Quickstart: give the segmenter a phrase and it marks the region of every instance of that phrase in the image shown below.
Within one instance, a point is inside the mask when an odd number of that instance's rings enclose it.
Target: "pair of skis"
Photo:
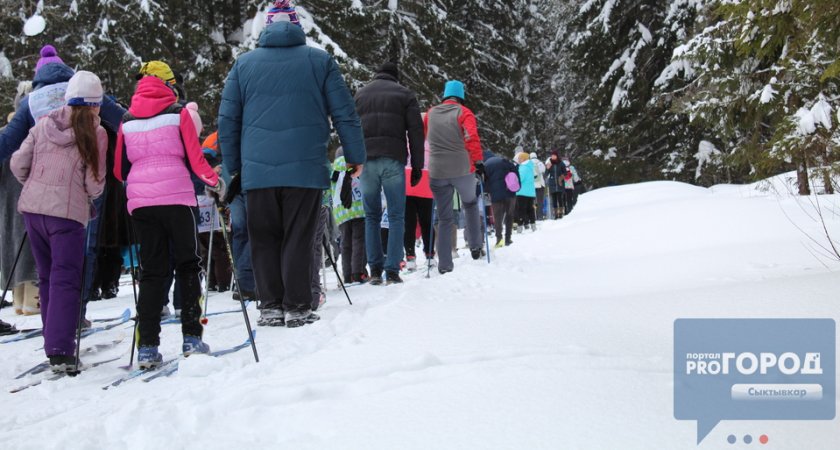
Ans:
[[[96,323],[101,323],[115,321],[115,323],[106,325],[89,328],[82,331],[82,337],[86,337],[99,332],[109,330],[125,323],[131,320],[131,313],[130,309],[126,309],[119,317],[106,318],[102,319],[96,319],[91,322]],[[23,330],[17,335],[0,341],[0,344],[5,344],[17,342],[42,336],[43,334],[43,329],[34,329],[30,330]]]
[[[152,375],[142,380],[146,383],[156,379],[164,377],[168,377],[177,372],[179,366],[179,362],[184,358],[180,356],[163,361],[158,367],[151,369],[136,369],[131,371],[108,385],[102,387],[103,391],[112,388],[117,387],[133,379],[139,378],[150,373]],[[251,345],[251,340],[255,338],[256,331],[254,331],[251,338],[247,339],[242,343],[235,346],[215,351],[211,351],[208,355],[214,357],[218,357],[237,352]]]

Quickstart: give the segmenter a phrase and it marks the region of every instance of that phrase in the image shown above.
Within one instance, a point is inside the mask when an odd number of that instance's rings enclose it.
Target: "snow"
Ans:
[[[69,442],[76,448],[182,448],[417,449],[696,448],[696,423],[673,419],[673,322],[681,317],[815,317],[840,319],[836,293],[838,262],[812,256],[806,234],[825,240],[808,204],[798,197],[776,195],[755,185],[704,188],[673,182],[652,182],[595,190],[582,196],[575,211],[561,221],[540,222],[540,231],[513,235],[514,245],[494,251],[492,264],[473,260],[462,250],[453,273],[424,279],[423,272],[405,276],[406,284],[386,287],[362,286],[348,289],[355,305],[349,306],[332,281],[321,322],[295,330],[259,328],[257,339],[262,361],[256,365],[247,349],[218,359],[193,355],[177,375],[147,383],[135,380],[110,391],[100,390],[123,372],[116,366],[128,360],[130,324],[89,338],[86,345],[126,337],[122,346],[90,360],[122,356],[123,361],[94,368],[76,378],[49,382],[14,395],[5,391],[26,381],[11,378],[42,359],[39,339],[1,346],[0,396],[5,414],[0,415],[0,439],[4,448],[29,449],[55,448]],[[836,421],[722,421],[705,440],[703,448],[730,448],[725,436],[768,433],[774,448],[832,449],[840,439]],[[240,343],[246,335],[240,314],[211,317],[204,338],[217,348]],[[119,299],[91,303],[90,318],[112,316],[133,305],[130,287],[123,287]],[[163,326],[162,352],[175,356],[181,343],[177,325]],[[38,317],[17,317],[6,307],[0,317],[25,328],[37,325]],[[210,311],[237,308],[227,293],[210,297]],[[840,237],[840,218],[830,215],[827,229]],[[825,207],[838,204],[839,196],[822,196]],[[250,308],[252,324],[258,312]]]
[[[770,103],[775,97],[778,92],[777,90],[773,88],[773,84],[777,83],[777,78],[773,77],[770,82],[762,89],[760,97],[760,103],[765,104]]]
[[[701,141],[698,147],[698,151],[694,157],[699,162],[695,173],[695,179],[700,179],[704,165],[712,162],[715,156],[721,153],[713,144],[707,141]]]
[[[46,26],[46,22],[44,18],[40,15],[36,13],[25,21],[23,28],[23,33],[27,36],[35,36],[40,34],[45,31]]]
[[[0,51],[0,78],[13,79],[13,74],[12,67],[11,63],[3,51]]]

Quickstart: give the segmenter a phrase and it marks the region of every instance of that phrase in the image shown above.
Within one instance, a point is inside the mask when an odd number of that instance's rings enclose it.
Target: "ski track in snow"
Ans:
[[[12,449],[87,448],[183,448],[224,449],[245,444],[253,448],[423,449],[696,448],[696,422],[673,419],[673,320],[684,317],[840,317],[836,285],[837,262],[819,261],[807,250],[808,238],[790,222],[819,239],[820,225],[809,218],[799,198],[765,194],[755,186],[701,188],[673,182],[657,182],[601,189],[582,196],[574,213],[560,221],[539,222],[539,231],[513,235],[513,246],[492,251],[493,262],[472,261],[462,248],[453,273],[426,278],[424,263],[399,286],[359,286],[348,290],[355,305],[349,307],[330,270],[328,298],[320,322],[296,330],[260,327],[256,339],[262,362],[255,364],[249,348],[220,358],[197,356],[181,361],[177,374],[145,383],[138,378],[106,392],[101,389],[125,372],[117,367],[127,362],[130,342],[91,357],[91,362],[122,355],[121,361],[11,395],[7,391],[37,378],[12,379],[42,359],[40,338],[2,346],[0,442]],[[775,448],[835,449],[840,433],[837,422],[722,421],[703,443],[703,448],[733,448],[724,440],[728,434],[769,434]],[[204,338],[214,349],[237,344],[247,336],[240,313],[210,317]],[[130,286],[122,286],[119,299],[90,303],[89,318],[114,316],[133,303]],[[181,342],[179,325],[164,325],[161,350],[165,357],[177,357]],[[85,339],[84,346],[131,334],[131,323]],[[209,311],[229,310],[237,305],[225,294],[210,294]],[[0,317],[19,326],[38,326],[38,317],[18,318],[5,308]],[[840,219],[830,216],[828,226],[835,236],[840,236]],[[822,198],[827,207],[840,202],[840,195]],[[248,309],[254,327],[258,314],[253,304]]]

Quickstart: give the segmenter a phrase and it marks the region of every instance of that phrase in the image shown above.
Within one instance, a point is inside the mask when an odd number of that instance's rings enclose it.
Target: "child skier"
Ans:
[[[190,207],[198,206],[189,173],[191,169],[214,195],[224,196],[224,183],[203,157],[194,122],[188,110],[180,106],[169,82],[151,73],[139,81],[128,112],[118,133],[114,173],[119,180],[127,182],[128,207],[140,246],[141,280],[137,311],[138,317],[138,366],[143,369],[158,367],[163,359],[159,352],[160,312],[167,299],[167,283],[170,253],[174,256],[176,276],[179,282],[182,312],[183,354],[207,353],[211,350],[202,340],[203,328],[200,322],[201,309],[199,303],[201,295],[199,258],[195,217]]]
[[[37,122],[17,152],[12,155],[11,169],[17,179],[24,185],[18,204],[19,211],[23,214],[31,247],[39,274],[39,287],[45,351],[54,372],[78,373],[81,366],[75,355],[75,333],[80,316],[80,300],[85,249],[86,224],[90,219],[91,201],[101,195],[104,190],[107,143],[107,134],[100,124],[99,113],[103,92],[99,78],[91,72],[79,71],[69,80],[65,94],[66,106],[56,109]]]

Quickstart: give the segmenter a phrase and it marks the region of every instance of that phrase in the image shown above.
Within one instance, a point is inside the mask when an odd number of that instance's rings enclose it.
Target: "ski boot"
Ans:
[[[201,337],[186,335],[183,338],[182,352],[184,356],[187,357],[195,353],[205,354],[210,353],[210,349],[209,345],[202,341]]]
[[[157,346],[141,346],[138,350],[137,362],[140,369],[145,370],[157,368],[162,363],[163,359],[162,355],[159,352]]]

